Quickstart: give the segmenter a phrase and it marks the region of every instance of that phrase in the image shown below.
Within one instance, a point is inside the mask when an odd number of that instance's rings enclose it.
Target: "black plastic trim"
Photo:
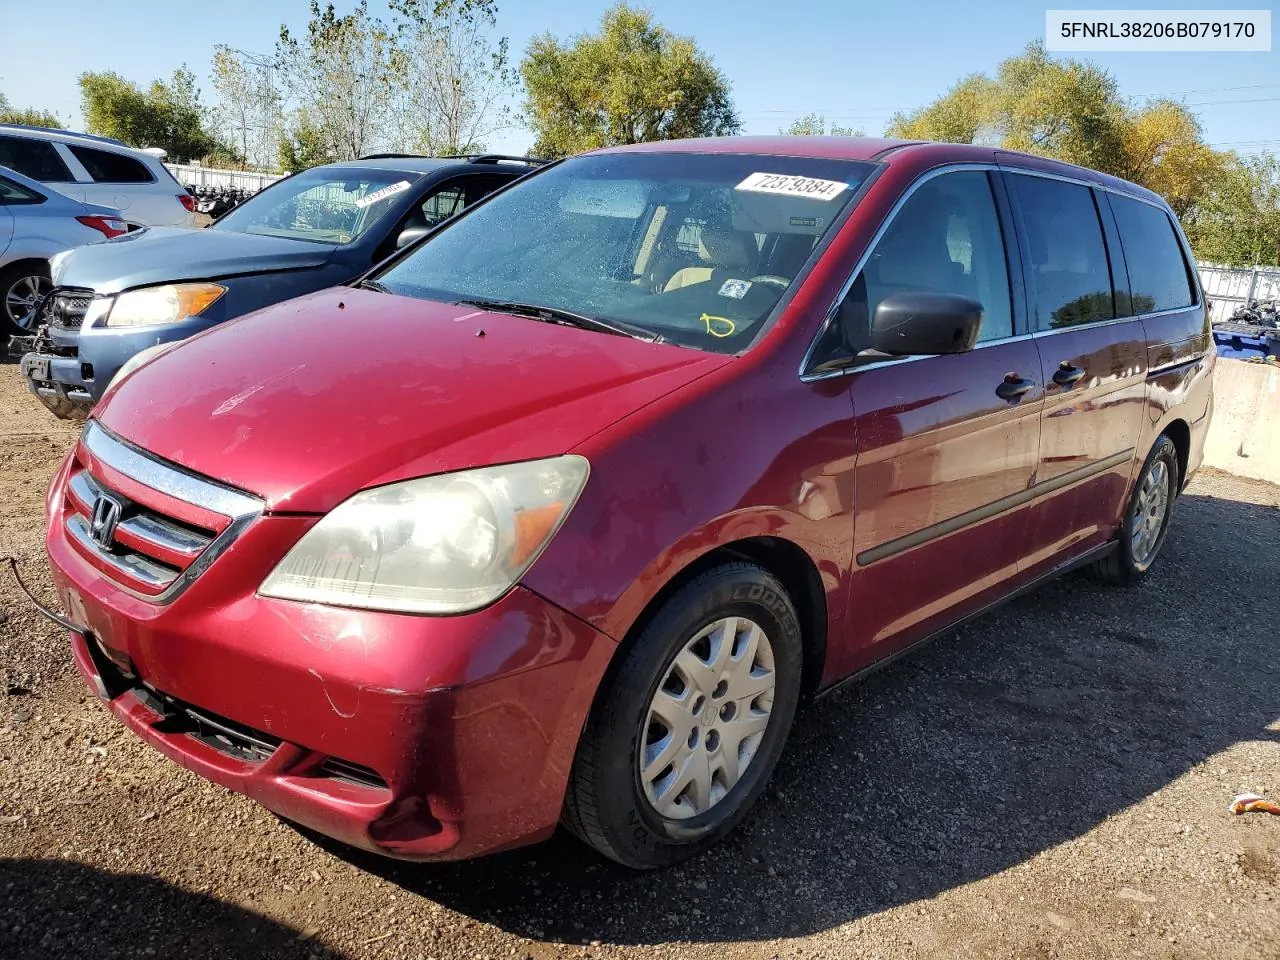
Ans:
[[[857,556],[858,566],[866,566],[978,523],[1070,485],[1096,475],[1132,459],[1134,450],[1130,448],[1080,468],[1036,484],[1025,490],[1002,498],[938,523],[861,552]]]

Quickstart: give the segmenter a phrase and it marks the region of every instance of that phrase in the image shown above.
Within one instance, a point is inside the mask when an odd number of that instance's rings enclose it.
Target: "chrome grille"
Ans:
[[[116,438],[95,421],[89,421],[81,441],[86,456],[78,454],[65,488],[63,507],[64,530],[72,544],[93,565],[132,594],[158,602],[168,602],[191,582],[263,511],[261,500],[172,466]],[[99,464],[129,481],[128,492],[110,487],[104,477],[93,472]],[[206,527],[172,514],[188,503],[209,520]]]

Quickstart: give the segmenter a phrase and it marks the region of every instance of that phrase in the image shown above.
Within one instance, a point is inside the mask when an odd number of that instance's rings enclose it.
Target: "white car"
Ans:
[[[115,140],[72,132],[19,125],[0,124],[0,164],[32,179],[49,185],[59,192],[74,199],[116,208],[131,225],[195,227],[194,200],[166,169],[156,151],[137,150]]]

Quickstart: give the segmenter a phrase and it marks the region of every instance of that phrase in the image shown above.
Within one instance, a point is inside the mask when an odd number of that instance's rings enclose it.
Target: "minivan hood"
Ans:
[[[148,451],[197,472],[262,496],[272,511],[325,512],[363,487],[458,469],[562,454],[632,411],[729,362],[732,358],[455,305],[340,287],[282,303],[215,328],[154,359],[107,393],[94,414],[110,431]]]
[[[317,267],[326,263],[334,248],[326,244],[217,230],[150,227],[105,242],[77,248],[60,258],[54,268],[54,285],[93,289],[100,294],[110,294],[140,286],[195,279],[214,279],[240,274]]]

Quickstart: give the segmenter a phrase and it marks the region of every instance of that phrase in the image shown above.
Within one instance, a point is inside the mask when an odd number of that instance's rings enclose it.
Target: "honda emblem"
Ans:
[[[109,549],[113,543],[116,528],[120,520],[123,505],[117,500],[105,494],[96,497],[93,506],[89,532],[90,538],[102,548]]]

